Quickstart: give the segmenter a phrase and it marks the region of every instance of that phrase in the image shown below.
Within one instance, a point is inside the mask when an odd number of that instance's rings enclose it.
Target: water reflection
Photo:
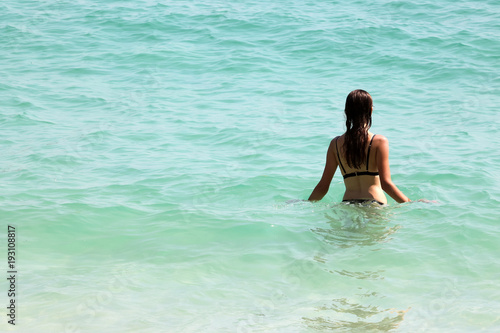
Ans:
[[[330,273],[337,274],[342,275],[340,276],[350,277],[363,280],[379,280],[384,279],[384,270],[370,271],[356,271],[356,272],[344,270],[335,270],[333,271],[329,271]]]
[[[317,274],[319,270],[323,271],[323,285],[328,285],[334,287],[331,292],[337,294],[338,298],[331,297],[315,305],[314,313],[310,313],[302,318],[305,325],[312,331],[324,332],[328,331],[341,332],[390,332],[398,328],[408,310],[401,310],[386,307],[391,295],[386,294],[387,287],[391,282],[386,279],[388,273],[386,255],[391,252],[390,247],[384,249],[381,245],[389,242],[400,227],[392,222],[393,209],[387,207],[337,204],[324,211],[326,226],[316,228],[312,230],[319,237],[320,243],[320,249],[309,259]],[[324,276],[325,271],[330,276]]]
[[[401,227],[388,225],[391,213],[390,208],[384,207],[367,206],[346,204],[339,204],[334,206],[329,210],[324,213],[330,228],[316,228],[311,231],[321,236],[326,243],[342,248],[346,248],[358,246],[370,246],[389,241],[391,236]]]
[[[371,300],[372,296],[377,297],[376,293],[358,295],[357,299],[350,299],[342,298],[334,299],[329,305],[319,307],[315,310],[321,314],[317,317],[311,318],[304,317],[303,320],[307,327],[316,331],[329,331],[333,330],[336,332],[389,332],[397,329],[404,319],[405,315],[409,309],[404,310],[388,309],[373,305]]]

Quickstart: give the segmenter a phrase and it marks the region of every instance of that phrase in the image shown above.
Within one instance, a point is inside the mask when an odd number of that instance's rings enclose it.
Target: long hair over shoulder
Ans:
[[[371,118],[373,102],[369,93],[363,90],[353,90],[347,97],[345,106],[346,124],[346,129],[345,138],[343,146],[343,151],[348,165],[352,168],[359,169],[366,159],[366,147],[368,139],[368,131],[372,123],[372,118]]]

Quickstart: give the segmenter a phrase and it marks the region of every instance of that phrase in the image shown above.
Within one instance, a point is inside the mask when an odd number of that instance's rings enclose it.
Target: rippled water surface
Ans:
[[[500,241],[500,169],[498,108],[500,104],[500,4],[496,1],[295,1],[86,1],[2,1],[0,5],[0,219],[5,241],[8,224],[17,227],[17,326],[8,325],[4,309],[0,329],[27,332],[496,332],[500,331]],[[343,104],[349,91],[359,88],[369,91],[375,102],[372,132],[385,135],[390,141],[392,179],[412,199],[426,198],[439,203],[396,204],[391,198],[388,208],[360,207],[340,203],[345,188],[338,171],[326,197],[316,204],[291,200],[307,198],[320,178],[329,141],[344,130]],[[5,310],[8,285],[1,283]]]

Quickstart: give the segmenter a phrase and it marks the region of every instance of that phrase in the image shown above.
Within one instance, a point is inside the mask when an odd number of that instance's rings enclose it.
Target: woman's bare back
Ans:
[[[358,200],[362,199],[369,200],[375,200],[386,205],[387,201],[382,189],[377,164],[377,140],[383,136],[371,134],[369,131],[368,136],[368,142],[365,149],[366,149],[368,165],[364,163],[357,169],[351,168],[348,164],[342,151],[342,149],[344,142],[344,135],[336,138],[336,148],[337,152],[336,157],[343,176],[347,176],[344,180],[344,182],[346,189],[343,200]]]

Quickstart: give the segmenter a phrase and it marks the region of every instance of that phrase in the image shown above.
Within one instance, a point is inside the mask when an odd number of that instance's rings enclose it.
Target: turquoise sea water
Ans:
[[[500,332],[500,153],[498,108],[500,104],[500,4],[496,1],[273,1],[21,1],[5,0],[0,3],[0,210],[2,245],[7,239],[7,224],[17,227],[17,326],[7,325],[8,285],[3,278],[1,331],[44,332]],[[372,93],[375,106],[372,131],[386,136],[390,142],[392,179],[410,199],[428,198],[440,203],[391,204],[383,209],[339,205],[345,188],[338,170],[327,196],[316,204],[286,201],[307,198],[322,174],[328,141],[344,131],[343,105],[348,92],[359,87]],[[3,268],[8,271],[5,244]]]

